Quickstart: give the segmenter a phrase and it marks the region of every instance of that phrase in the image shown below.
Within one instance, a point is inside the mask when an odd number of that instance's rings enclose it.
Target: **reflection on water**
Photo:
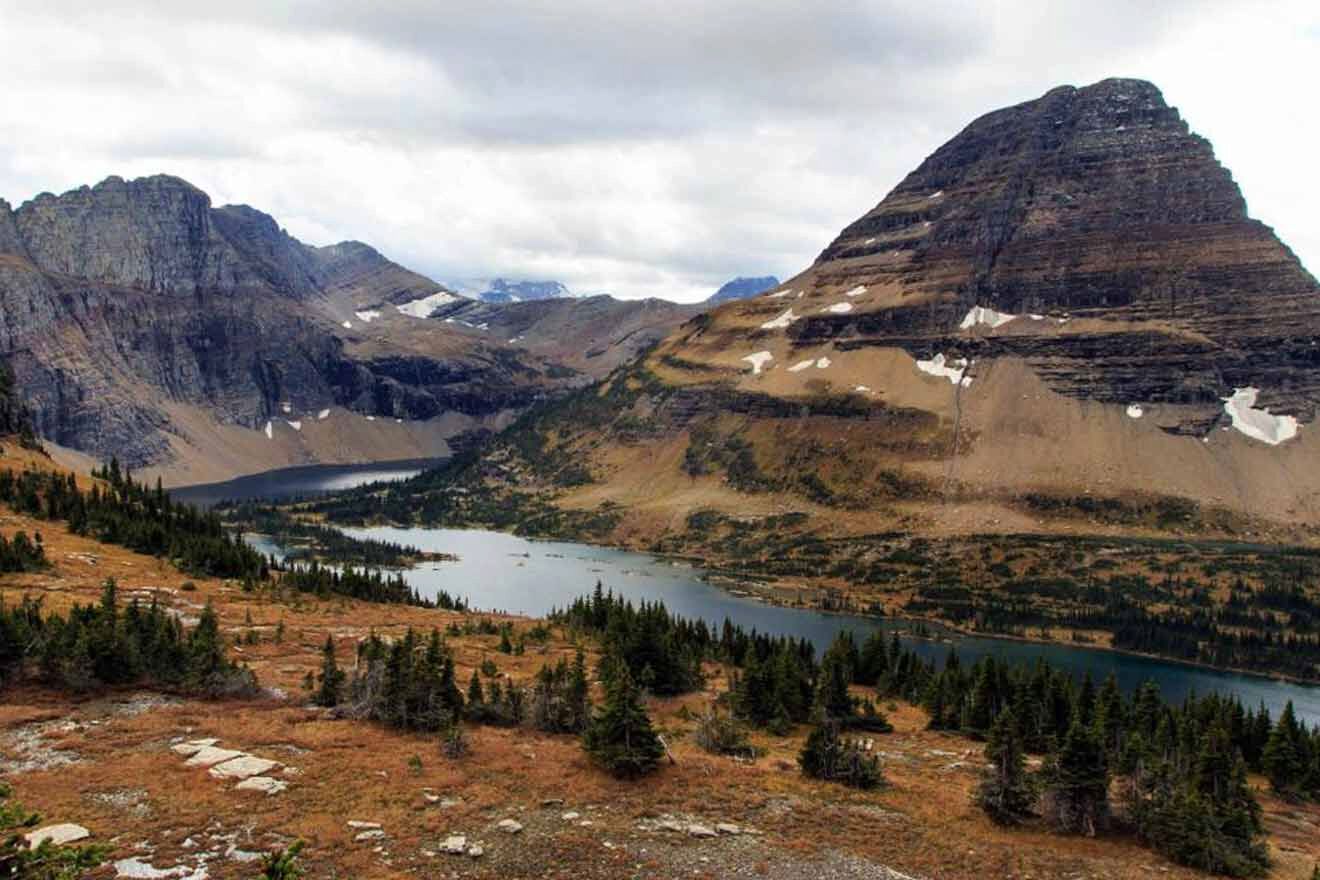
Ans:
[[[470,530],[379,527],[344,530],[355,536],[376,538],[428,550],[458,554],[458,562],[427,563],[404,573],[407,581],[423,595],[435,595],[442,589],[467,598],[474,607],[540,616],[590,591],[598,579],[608,588],[633,600],[661,600],[675,613],[719,625],[726,617],[747,628],[773,634],[806,637],[821,651],[842,627],[852,629],[861,639],[874,630],[904,630],[908,623],[774,606],[721,590],[702,579],[701,569],[640,554],[573,543],[533,541],[504,533]],[[1301,716],[1320,724],[1320,689],[1062,643],[1040,644],[952,634],[938,642],[911,638],[908,643],[926,658],[941,660],[953,644],[965,661],[990,654],[1015,662],[1041,659],[1080,676],[1089,671],[1098,681],[1113,672],[1124,690],[1129,692],[1149,678],[1158,681],[1167,699],[1180,700],[1189,693],[1228,692],[1252,707],[1261,701],[1276,714],[1290,698]],[[261,549],[271,552],[268,541]]]
[[[445,459],[417,459],[403,461],[353,465],[313,465],[278,469],[223,482],[182,487],[169,490],[171,496],[176,500],[202,507],[210,507],[225,500],[278,499],[314,496],[347,489],[373,482],[403,480],[440,463]]]

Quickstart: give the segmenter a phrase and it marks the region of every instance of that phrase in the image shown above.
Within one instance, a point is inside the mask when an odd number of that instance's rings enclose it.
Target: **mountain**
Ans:
[[[617,300],[607,295],[579,298],[556,298],[504,304],[458,300],[436,312],[434,317],[466,327],[477,328],[510,345],[594,379],[602,379],[615,368],[632,361],[644,350],[656,344],[686,320],[699,313],[701,306],[679,304],[659,299]]]
[[[270,216],[246,206],[213,207],[206,194],[179,178],[160,176],[126,181],[116,177],[60,195],[43,194],[15,209],[0,201],[0,357],[9,364],[38,432],[49,441],[93,460],[115,456],[133,467],[154,470],[173,482],[200,481],[292,463],[414,457],[445,453],[447,439],[465,431],[497,427],[554,385],[543,365],[503,344],[437,324],[422,331],[407,327],[459,296],[356,241],[318,249],[294,240]],[[379,331],[386,326],[404,327],[394,342]]]
[[[565,285],[557,281],[510,281],[498,278],[490,282],[488,289],[479,293],[476,298],[487,303],[512,303],[571,297],[571,293]]]
[[[705,301],[705,305],[712,306],[731,301],[749,298],[758,295],[779,285],[779,279],[773,276],[762,277],[737,277],[727,282],[723,285]]]
[[[1212,536],[1311,542],[1320,534],[1320,439],[1313,427],[1320,390],[1320,287],[1269,228],[1249,217],[1240,191],[1211,149],[1148,82],[1114,79],[1083,88],[1066,87],[974,120],[838,236],[807,269],[763,296],[732,302],[692,318],[643,357],[598,387],[523,421],[506,444],[456,478],[500,494],[540,486],[561,511],[607,510],[594,538],[726,558],[738,548],[783,561],[792,555],[771,538],[872,542],[853,564],[880,565],[879,534],[906,543],[925,537],[1019,533]],[[793,562],[802,573],[823,571],[818,559]]]

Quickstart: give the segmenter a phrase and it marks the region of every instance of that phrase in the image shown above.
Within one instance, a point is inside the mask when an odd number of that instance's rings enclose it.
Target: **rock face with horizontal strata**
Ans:
[[[1205,139],[1194,133],[1151,83],[1113,78],[1085,88],[1060,87],[1033,101],[987,114],[973,122],[908,175],[878,206],[842,231],[794,286],[866,285],[873,290],[901,292],[890,308],[847,317],[813,316],[790,331],[801,344],[833,339],[848,347],[899,345],[917,356],[1022,357],[1058,392],[1117,404],[1137,400],[1190,406],[1189,419],[1205,423],[1235,387],[1258,386],[1262,405],[1311,421],[1320,397],[1320,356],[1313,342],[1320,329],[1320,287],[1269,228],[1249,217],[1240,191]],[[1000,333],[957,333],[959,322],[977,306],[1010,314],[1068,316],[1073,326],[1045,334],[1010,325]]]
[[[266,214],[246,206],[212,207],[208,195],[185,181],[164,175],[127,181],[116,177],[60,195],[42,194],[16,209],[0,201],[0,359],[9,362],[38,432],[46,438],[104,459],[113,455],[135,467],[169,460],[172,437],[187,437],[186,427],[175,423],[169,411],[174,404],[202,411],[219,423],[257,430],[291,401],[301,413],[337,405],[363,414],[423,420],[451,412],[478,418],[528,404],[540,390],[518,376],[527,369],[515,354],[494,350],[481,339],[461,339],[439,356],[392,357],[388,350],[354,355],[340,326],[356,304],[408,301],[443,289],[441,285],[394,264],[366,245],[354,241],[317,249],[297,241]]]

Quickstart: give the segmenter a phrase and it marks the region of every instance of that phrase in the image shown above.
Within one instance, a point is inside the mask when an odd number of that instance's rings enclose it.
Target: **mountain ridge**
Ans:
[[[1270,534],[1282,540],[1314,541],[1320,521],[1319,439],[1311,429],[1320,397],[1320,287],[1269,229],[1251,217],[1231,175],[1152,83],[1113,78],[1084,87],[1063,87],[973,120],[828,244],[809,267],[762,296],[728,303],[690,319],[641,360],[592,393],[615,401],[612,418],[575,426],[572,416],[532,429],[591,479],[552,489],[566,509],[611,508],[617,534],[662,541],[698,510],[743,517],[797,510],[818,535],[891,528],[920,533],[1074,530],[1089,519],[1097,529],[1125,528],[1084,511],[1147,505],[1188,511],[1154,530]],[[585,414],[597,405],[582,392],[577,403]]]

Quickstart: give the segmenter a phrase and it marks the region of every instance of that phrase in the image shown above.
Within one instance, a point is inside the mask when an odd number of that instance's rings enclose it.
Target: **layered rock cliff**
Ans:
[[[0,356],[10,364],[39,432],[47,439],[98,458],[115,455],[133,466],[164,466],[188,450],[205,457],[213,428],[262,434],[283,452],[271,461],[341,458],[387,457],[416,451],[443,452],[443,438],[401,447],[372,436],[373,426],[358,425],[358,439],[346,445],[316,423],[332,408],[352,418],[426,423],[451,413],[447,428],[468,427],[526,405],[546,388],[540,367],[522,363],[517,354],[476,334],[451,333],[432,351],[355,349],[353,309],[445,294],[445,288],[388,261],[368,246],[353,242],[322,248],[306,246],[283,231],[271,217],[247,206],[212,207],[206,194],[178,178],[161,176],[126,182],[117,177],[58,196],[43,194],[15,210],[0,202]],[[304,436],[276,438],[272,422]],[[249,470],[272,465],[257,453]]]

